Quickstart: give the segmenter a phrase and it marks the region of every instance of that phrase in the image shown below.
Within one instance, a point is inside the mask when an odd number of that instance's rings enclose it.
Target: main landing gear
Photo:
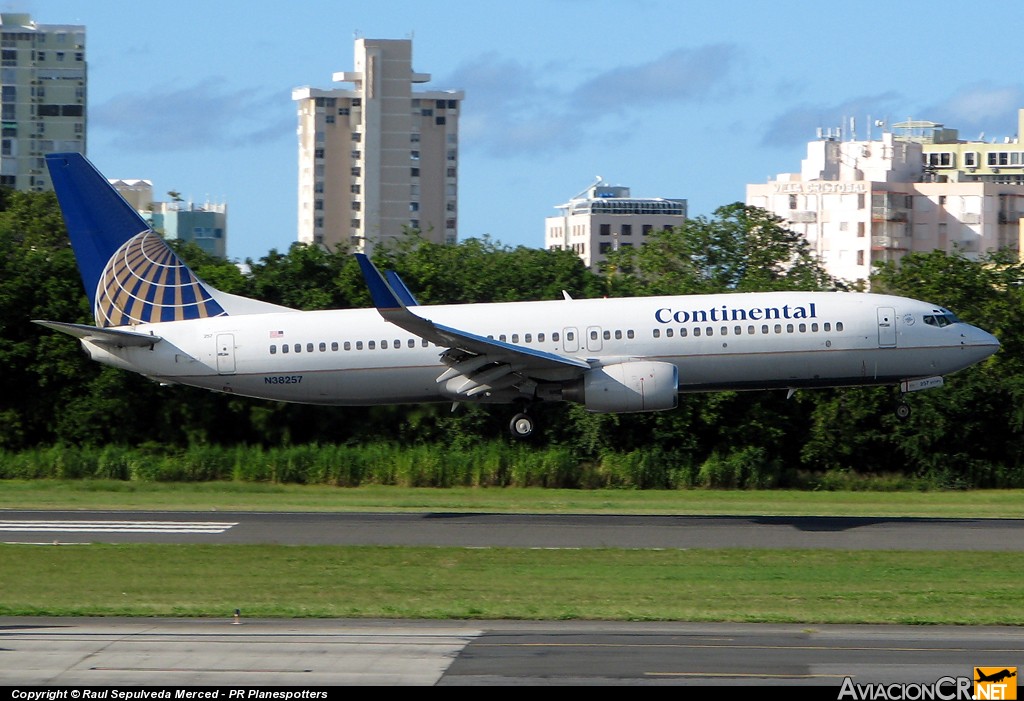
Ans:
[[[535,420],[525,412],[520,412],[513,417],[509,425],[510,432],[513,438],[524,440],[531,437],[536,427]]]

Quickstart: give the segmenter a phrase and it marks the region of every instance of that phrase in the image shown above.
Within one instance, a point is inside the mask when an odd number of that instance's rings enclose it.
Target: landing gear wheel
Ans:
[[[901,420],[905,420],[909,417],[911,413],[911,409],[910,405],[904,402],[901,402],[896,405],[895,412],[896,416]]]
[[[528,438],[533,434],[535,427],[535,423],[532,417],[525,413],[518,413],[512,419],[509,426],[511,434],[515,438],[523,440]]]

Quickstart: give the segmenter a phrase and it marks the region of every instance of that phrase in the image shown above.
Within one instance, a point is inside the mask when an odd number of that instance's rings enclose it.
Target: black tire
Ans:
[[[524,440],[531,437],[535,429],[535,423],[532,417],[525,413],[518,413],[512,419],[509,425],[510,431],[512,436],[517,439]]]
[[[901,420],[906,420],[910,416],[911,412],[911,408],[909,404],[901,402],[902,403],[897,404],[895,411],[897,417]]]

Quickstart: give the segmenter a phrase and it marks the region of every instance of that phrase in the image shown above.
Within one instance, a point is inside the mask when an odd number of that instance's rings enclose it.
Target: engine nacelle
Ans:
[[[588,411],[596,413],[624,413],[657,411],[673,409],[678,405],[678,368],[670,363],[651,361],[628,361],[599,367],[588,371],[576,385],[563,391],[563,399],[583,404]]]

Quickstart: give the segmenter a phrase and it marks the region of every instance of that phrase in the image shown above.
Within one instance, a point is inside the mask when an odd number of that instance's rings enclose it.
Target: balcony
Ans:
[[[814,211],[798,211],[794,210],[789,212],[788,219],[791,223],[817,223],[817,213]]]
[[[903,222],[907,222],[909,218],[908,210],[903,209],[899,209],[888,207],[872,207],[872,221],[879,222],[886,221]]]
[[[872,250],[878,251],[887,250],[904,251],[909,250],[905,239],[899,237],[883,236],[872,236],[871,241]]]

